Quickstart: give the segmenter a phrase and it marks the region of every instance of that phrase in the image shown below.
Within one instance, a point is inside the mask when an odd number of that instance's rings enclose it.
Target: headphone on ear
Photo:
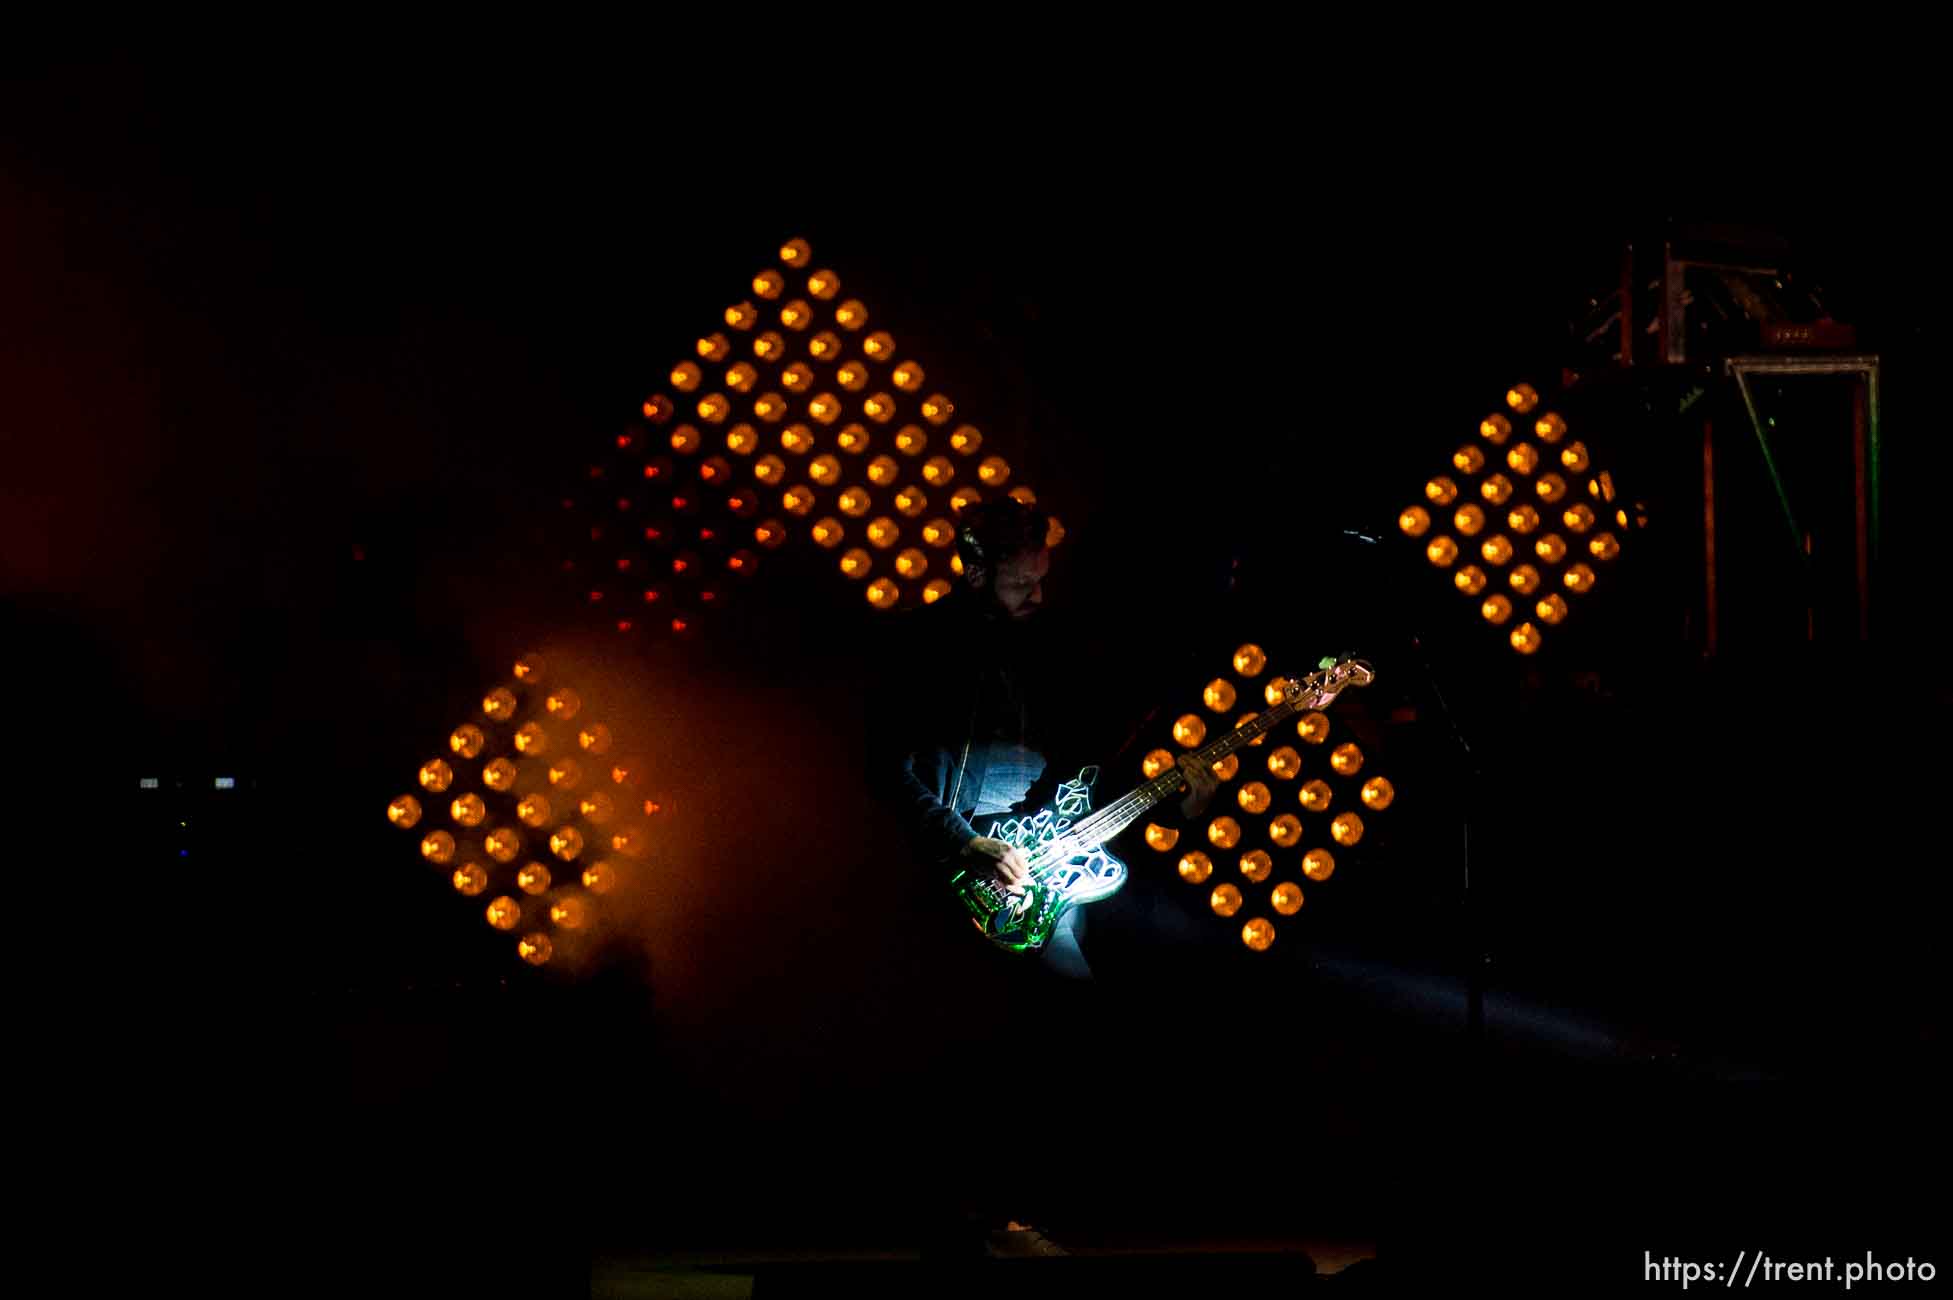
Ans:
[[[987,554],[974,528],[966,523],[959,528],[957,535],[959,549],[963,557],[963,580],[973,588],[978,587],[987,579],[988,567]]]

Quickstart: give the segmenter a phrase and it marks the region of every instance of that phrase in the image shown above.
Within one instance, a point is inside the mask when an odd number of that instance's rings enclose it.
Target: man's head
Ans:
[[[992,614],[1013,619],[1028,618],[1042,603],[1042,582],[1050,566],[1050,553],[1046,544],[1049,521],[1044,514],[1007,497],[966,508],[957,528],[957,546],[964,568],[964,584],[982,598]]]

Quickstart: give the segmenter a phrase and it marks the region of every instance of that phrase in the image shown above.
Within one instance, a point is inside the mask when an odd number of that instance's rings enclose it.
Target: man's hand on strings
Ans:
[[[1192,754],[1181,754],[1177,761],[1177,767],[1187,783],[1188,789],[1180,804],[1182,815],[1190,820],[1201,817],[1218,788],[1218,779],[1209,766],[1196,760]]]
[[[968,842],[961,853],[965,862],[977,865],[987,865],[998,881],[1006,886],[1021,886],[1029,881],[1028,861],[1019,849],[999,839],[979,837]]]

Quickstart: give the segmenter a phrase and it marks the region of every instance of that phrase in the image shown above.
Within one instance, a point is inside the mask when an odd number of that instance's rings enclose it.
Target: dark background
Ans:
[[[1629,160],[1576,183],[1552,159],[1513,171],[1500,137],[1431,158],[1337,132],[1320,149],[1225,125],[909,144],[834,106],[698,122],[679,87],[646,88],[614,64],[483,83],[312,64],[259,72],[129,58],[27,70],[6,85],[13,133],[0,157],[5,599],[32,750],[79,750],[100,808],[66,860],[89,878],[47,962],[84,970],[83,1056],[163,1105],[149,1173],[213,1156],[290,1230],[386,1241],[533,1216],[580,1244],[900,1240],[908,1188],[945,1162],[989,1158],[925,1135],[947,1106],[929,1074],[981,1016],[982,983],[946,961],[890,828],[861,789],[860,743],[885,627],[837,578],[787,559],[687,639],[606,636],[555,571],[566,533],[556,500],[786,237],[804,235],[1069,526],[1051,591],[1094,630],[1069,672],[1155,737],[1249,638],[1297,662],[1352,649],[1378,663],[1379,687],[1348,706],[1400,787],[1400,806],[1348,889],[1258,957],[1230,939],[1115,985],[1103,1025],[1115,1102],[1063,1148],[1039,1194],[1061,1224],[1106,1235],[1349,1232],[1427,1244],[1487,1221],[1584,1229],[1616,1244],[1718,1234],[1730,1201],[1872,1232],[1904,1209],[1901,1176],[1944,1155],[1925,1097],[1942,1082],[1941,845],[1931,813],[1947,694],[1936,664],[1943,544],[1931,496],[1948,469],[1931,422],[1938,236],[1917,204],[1857,201],[1837,163],[1717,204],[1647,182]],[[1572,399],[1650,522],[1552,653],[1521,663],[1393,532],[1394,516],[1512,381],[1551,386],[1573,355],[1567,329],[1617,278],[1619,249],[1707,217],[1774,242],[1887,365],[1886,517],[1871,640],[1804,641],[1753,445],[1725,383],[1687,420],[1673,414],[1680,377],[1588,384]],[[587,964],[534,973],[424,868],[378,813],[519,651],[543,645],[590,672],[628,713],[666,803],[660,893]],[[1700,412],[1716,414],[1732,592],[1720,656],[1701,654]],[[1489,1064],[1475,1073],[1460,1041],[1459,817],[1466,811],[1494,1008]],[[134,800],[138,775],[166,777],[164,802]],[[1727,1143],[1713,1178],[1684,1172]]]

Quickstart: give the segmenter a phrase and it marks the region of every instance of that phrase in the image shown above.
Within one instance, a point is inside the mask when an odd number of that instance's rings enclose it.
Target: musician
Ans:
[[[1090,749],[1119,731],[1107,711],[1120,703],[1066,680],[1086,649],[1076,632],[1044,607],[1044,584],[1052,562],[1047,515],[1007,497],[969,507],[959,520],[955,544],[963,569],[959,586],[935,604],[908,617],[915,625],[899,658],[915,676],[872,727],[874,775],[909,832],[921,860],[942,868],[945,881],[957,866],[977,866],[1008,886],[1028,879],[1023,853],[1000,840],[979,835],[970,821],[1037,809],[1050,801],[1059,783],[1110,754]],[[1047,969],[1072,978],[1091,978],[1082,943],[1087,908],[1073,907],[1039,955]],[[1212,772],[1183,754],[1178,765],[1189,786],[1178,811],[1188,821],[1199,818],[1218,785]],[[1108,792],[1094,790],[1094,804],[1103,803]],[[1172,821],[1166,808],[1155,820]]]

